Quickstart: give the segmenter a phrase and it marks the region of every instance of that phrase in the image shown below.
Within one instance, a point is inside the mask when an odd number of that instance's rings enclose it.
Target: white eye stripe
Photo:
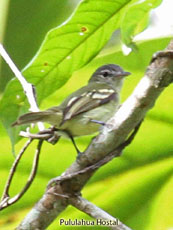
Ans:
[[[105,69],[100,71],[102,73],[106,73],[104,72],[108,73],[112,73],[113,72],[107,69]]]

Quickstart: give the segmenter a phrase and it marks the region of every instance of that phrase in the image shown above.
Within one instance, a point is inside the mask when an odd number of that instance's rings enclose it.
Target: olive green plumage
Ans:
[[[91,77],[87,85],[81,88],[73,93],[69,96],[58,106],[53,107],[48,109],[44,111],[36,112],[31,112],[20,116],[13,126],[18,125],[40,122],[46,122],[54,126],[61,131],[60,136],[63,132],[68,132],[72,137],[93,134],[99,130],[100,124],[93,121],[99,121],[104,123],[115,113],[119,106],[120,98],[120,91],[122,87],[124,77],[130,74],[129,72],[125,72],[122,68],[117,65],[112,64],[108,64],[101,67],[97,69]]]

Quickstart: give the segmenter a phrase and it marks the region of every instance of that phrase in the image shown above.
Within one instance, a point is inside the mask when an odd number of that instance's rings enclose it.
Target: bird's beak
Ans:
[[[125,77],[131,74],[130,72],[122,71],[121,72],[117,72],[116,71],[115,76],[120,77]]]
[[[114,76],[117,77],[125,77],[131,74],[132,73],[128,72],[122,70],[118,72],[114,72]]]
[[[130,75],[131,73],[130,72],[126,72],[124,71],[121,75],[121,76],[125,76],[125,77]]]

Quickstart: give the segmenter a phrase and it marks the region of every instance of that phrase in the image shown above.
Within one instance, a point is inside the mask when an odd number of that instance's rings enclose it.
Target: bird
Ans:
[[[91,76],[88,82],[88,84],[79,89],[68,96],[59,106],[55,106],[43,111],[35,112],[30,112],[20,116],[12,125],[13,126],[40,122],[44,122],[48,123],[53,126],[56,130],[59,137],[67,137],[71,139],[78,154],[81,153],[76,144],[74,140],[75,136],[76,137],[93,134],[99,131],[100,127],[104,125],[114,114],[118,109],[120,105],[120,92],[122,88],[124,79],[124,78],[132,73],[123,70],[119,65],[113,64],[107,64],[98,68]]]

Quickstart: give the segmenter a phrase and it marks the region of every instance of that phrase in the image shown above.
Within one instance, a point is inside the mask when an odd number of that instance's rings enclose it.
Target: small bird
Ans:
[[[52,107],[44,111],[36,112],[30,112],[23,115],[18,118],[17,121],[12,124],[13,126],[31,123],[42,122],[46,122],[50,124],[55,127],[57,131],[59,136],[69,137],[72,141],[78,153],[80,152],[75,143],[73,137],[81,136],[85,135],[89,135],[99,131],[100,126],[104,125],[108,119],[110,119],[117,110],[119,106],[120,100],[120,93],[123,83],[124,77],[130,75],[130,72],[125,72],[120,66],[113,64],[108,64],[100,67],[94,72],[89,80],[87,85],[79,89],[70,95],[58,106]]]

